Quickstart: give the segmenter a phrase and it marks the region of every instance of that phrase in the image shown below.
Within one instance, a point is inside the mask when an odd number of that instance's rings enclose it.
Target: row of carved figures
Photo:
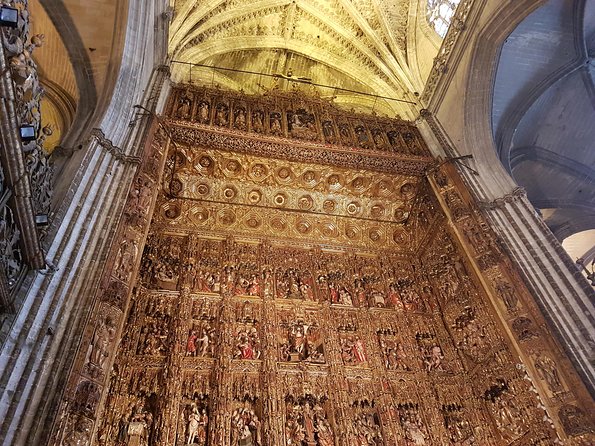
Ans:
[[[270,425],[282,426],[281,443],[274,446],[337,446],[339,440],[355,446],[378,446],[395,443],[394,433],[399,445],[416,446],[444,444],[462,446],[509,443],[524,439],[532,441],[526,444],[547,445],[554,438],[538,407],[534,407],[525,394],[529,389],[520,378],[505,379],[499,378],[485,384],[491,387],[476,402],[472,402],[467,389],[439,389],[441,403],[437,402],[428,389],[408,383],[391,383],[388,393],[380,398],[371,394],[366,396],[357,391],[340,398],[344,409],[339,411],[335,399],[323,394],[294,395],[289,388],[280,389],[281,400],[272,405],[267,397],[258,394],[251,380],[233,387],[246,388],[246,395],[234,395],[229,402],[221,405],[211,399],[207,390],[196,391],[179,399],[171,421],[177,426],[171,444],[199,446],[216,445],[245,446],[263,446],[270,443]],[[98,434],[102,445],[127,446],[148,446],[154,443],[162,427],[155,422],[163,417],[158,403],[160,399],[156,393],[145,393],[117,397],[118,404],[106,416],[103,427]],[[559,415],[564,428],[571,432],[586,428],[587,418],[577,407],[567,404],[562,407]]]
[[[411,371],[424,369],[428,371],[452,371],[452,364],[448,365],[439,341],[433,333],[419,332],[415,334],[399,333],[391,329],[378,330],[370,339],[357,329],[358,323],[346,314],[339,316],[340,321],[337,327],[337,346],[341,362],[346,365],[368,365],[370,342],[377,344],[373,350],[379,349],[380,355],[379,361],[385,366],[386,370]],[[258,309],[250,302],[237,302],[236,323],[223,324],[219,317],[220,311],[217,302],[203,299],[195,301],[190,320],[183,322],[184,326],[190,325],[185,343],[185,356],[193,358],[213,358],[220,354],[219,344],[224,337],[232,347],[231,358],[242,360],[265,360],[263,348],[263,328]],[[278,341],[274,361],[322,364],[327,362],[325,347],[325,331],[311,312],[305,317],[294,317],[286,310],[279,310],[280,321],[278,326],[268,325],[267,331]],[[133,353],[146,356],[167,356],[170,352],[169,344],[173,330],[170,310],[163,306],[162,300],[151,300],[134,334],[126,335],[124,345],[129,345]],[[463,351],[481,353],[491,349],[483,327],[477,327],[475,323],[462,324],[456,329],[462,332],[460,345]],[[98,326],[95,337],[99,352],[114,334],[108,320]],[[106,354],[102,351],[91,355],[91,362],[99,365]],[[432,324],[431,320],[424,319],[424,324]]]
[[[337,440],[334,427],[328,414],[333,412],[326,397],[319,398],[309,395],[299,398],[287,395],[284,402],[284,413],[280,414],[284,422],[284,445],[289,446],[335,446]],[[209,433],[213,418],[209,414],[208,396],[195,394],[195,398],[187,401],[180,411],[180,421],[175,445],[202,446],[213,445]],[[238,401],[231,415],[228,439],[225,443],[231,446],[264,446],[262,419],[258,414],[262,409],[257,398],[245,398],[243,402]],[[133,405],[119,419],[117,428],[111,430],[116,441],[108,443],[120,446],[149,446],[155,436],[154,415],[149,406]],[[355,446],[377,446],[384,445],[381,422],[375,402],[366,400],[359,401],[352,402],[353,422],[349,427],[349,436]],[[393,406],[394,415],[404,434],[405,445],[430,445],[430,436],[421,415],[419,404],[409,402]],[[450,424],[460,429],[465,426],[465,421],[454,422],[450,414]]]
[[[293,106],[289,103],[274,105],[256,101],[236,100],[221,98],[220,92],[210,94],[205,91],[199,93],[178,88],[170,106],[170,116],[176,119],[187,120],[223,128],[232,128],[237,130],[305,140],[323,142],[329,144],[410,155],[428,156],[425,146],[415,126],[402,121],[385,119],[379,120],[372,117],[340,116],[338,109],[335,113],[323,112],[318,104],[308,104],[302,100],[300,105]]]
[[[369,307],[392,308],[407,311],[430,311],[432,307],[432,287],[427,283],[417,284],[407,276],[386,278],[382,274],[363,276],[351,276],[342,271],[332,271],[318,274],[316,278],[310,271],[296,268],[278,269],[274,274],[270,268],[260,272],[254,268],[239,268],[232,266],[226,266],[221,270],[214,268],[202,268],[188,265],[185,272],[192,292],[213,293],[225,295],[299,300],[355,307]],[[152,288],[175,289],[178,285],[180,265],[179,257],[173,260],[163,257],[144,260],[144,284]],[[457,278],[446,276],[441,285],[441,292],[445,294],[453,294],[458,286]],[[117,271],[127,271],[123,264]],[[127,259],[123,255],[121,264]]]

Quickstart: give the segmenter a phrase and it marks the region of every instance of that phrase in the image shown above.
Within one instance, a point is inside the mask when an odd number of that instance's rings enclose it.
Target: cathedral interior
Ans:
[[[4,0],[0,6],[0,69],[0,445],[105,446],[534,446],[595,444],[595,67],[595,2],[584,0],[141,0]]]

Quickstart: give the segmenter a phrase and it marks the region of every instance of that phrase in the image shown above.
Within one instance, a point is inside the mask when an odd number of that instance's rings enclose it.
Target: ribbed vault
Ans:
[[[190,0],[180,0],[175,2],[173,19],[170,30],[169,56],[175,61],[227,68],[241,71],[216,70],[173,63],[173,79],[179,82],[200,82],[235,89],[241,89],[248,93],[260,93],[271,88],[290,88],[296,79],[338,88],[316,88],[317,93],[325,97],[336,97],[336,101],[361,110],[412,118],[416,115],[416,96],[423,88],[418,77],[407,63],[406,34],[410,1],[404,0],[295,0],[262,0],[250,3],[239,0],[212,0],[200,3]],[[348,90],[387,97],[377,98],[358,94],[343,90]],[[246,71],[280,76],[276,78],[245,73]],[[410,102],[399,102],[391,99],[405,100]]]
[[[494,89],[492,116],[494,137],[500,158],[517,183],[525,188],[533,205],[541,210],[547,224],[559,240],[582,231],[595,228],[595,153],[592,148],[595,137],[595,95],[592,58],[595,51],[595,2],[581,0],[549,0],[524,20],[507,38],[502,49]],[[584,251],[592,247],[585,241]]]

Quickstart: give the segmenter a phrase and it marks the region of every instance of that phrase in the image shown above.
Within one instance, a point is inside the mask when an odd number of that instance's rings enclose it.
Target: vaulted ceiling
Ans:
[[[595,2],[588,0],[550,0],[527,17],[507,39],[502,50],[494,90],[492,115],[494,135],[500,158],[517,182],[525,188],[533,205],[541,210],[545,220],[560,241],[575,233],[595,228],[595,95],[593,58],[595,54]],[[593,242],[585,241],[584,250],[590,249]]]
[[[46,150],[51,151],[57,143],[65,143],[61,140],[70,130],[72,135],[67,145],[79,145],[80,130],[89,124],[94,113],[99,114],[110,100],[113,84],[121,56],[123,30],[126,20],[127,0],[96,0],[92,2],[82,2],[78,0],[42,0],[29,3],[32,34],[40,33],[45,35],[43,47],[34,50],[33,56],[38,65],[42,83],[47,92],[42,104],[42,113],[44,124],[51,124],[55,132],[52,139],[46,142]]]
[[[420,2],[407,0],[259,0],[252,2],[241,0],[210,0],[199,2],[192,0],[176,0],[174,4],[174,15],[170,30],[170,57],[175,61],[238,70],[234,71],[173,63],[173,78],[179,82],[200,82],[252,93],[261,93],[271,88],[290,88],[296,79],[301,78],[322,96],[336,98],[336,102],[364,111],[412,118],[417,115],[416,96],[423,88],[422,78],[417,67],[410,67],[408,51],[408,30],[414,25]],[[314,87],[310,84],[321,84],[334,88]],[[431,60],[435,53],[427,55]],[[391,99],[410,101],[400,102]]]

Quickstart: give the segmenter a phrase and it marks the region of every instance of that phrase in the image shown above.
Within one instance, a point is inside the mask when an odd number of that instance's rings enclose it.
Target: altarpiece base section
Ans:
[[[166,123],[152,138],[123,217],[120,235],[81,348],[54,433],[54,444],[247,446],[516,445],[593,444],[593,402],[548,331],[540,313],[450,164],[433,160],[412,123],[350,114],[304,94],[274,92],[262,99],[214,90],[179,87],[173,91]]]

